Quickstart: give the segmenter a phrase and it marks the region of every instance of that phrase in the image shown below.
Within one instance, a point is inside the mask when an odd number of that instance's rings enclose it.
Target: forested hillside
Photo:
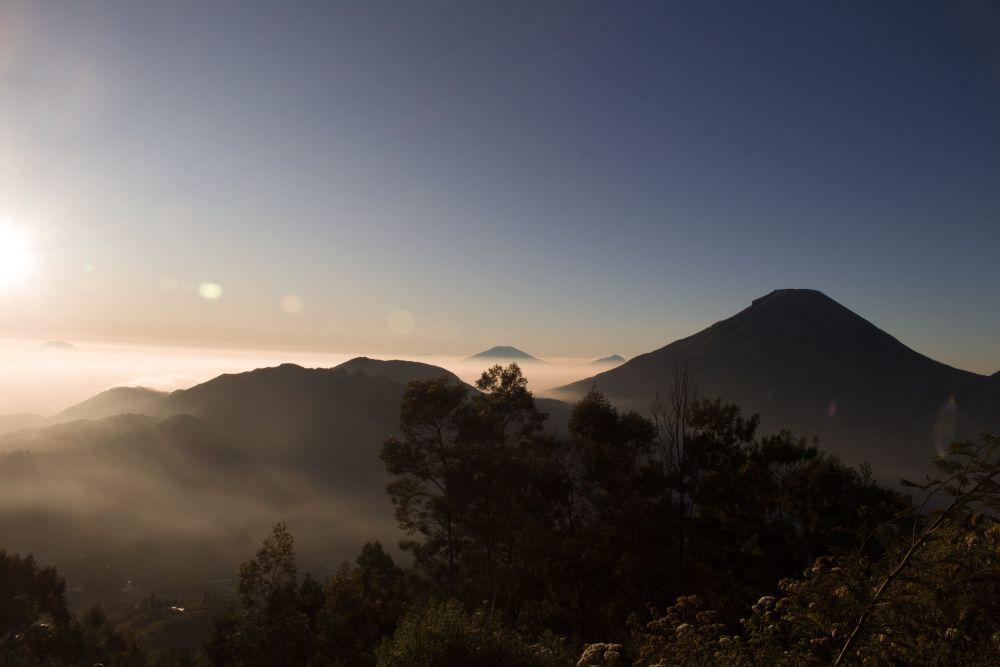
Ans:
[[[917,501],[932,493],[952,498],[938,511],[926,513],[899,492],[881,487],[863,470],[849,468],[811,442],[787,432],[760,433],[758,418],[720,400],[696,398],[689,377],[677,376],[670,397],[652,419],[618,410],[594,390],[575,405],[565,435],[549,433],[518,366],[494,367],[484,373],[475,390],[447,376],[411,381],[401,397],[398,432],[369,453],[387,471],[387,490],[402,537],[396,557],[391,546],[371,541],[329,575],[305,571],[288,524],[279,521],[255,556],[234,571],[232,606],[205,596],[188,608],[161,598],[147,598],[130,614],[92,610],[75,620],[66,610],[64,586],[55,573],[9,553],[2,554],[3,567],[20,573],[0,596],[41,596],[0,626],[0,655],[27,663],[83,664],[96,655],[107,664],[186,663],[265,665],[456,665],[765,664],[902,662],[939,663],[960,655],[962,664],[991,664],[1000,650],[1000,573],[995,556],[1000,534],[992,514],[1000,505],[998,439],[956,443],[938,464],[940,476],[913,489]],[[194,648],[177,637],[204,637]]]

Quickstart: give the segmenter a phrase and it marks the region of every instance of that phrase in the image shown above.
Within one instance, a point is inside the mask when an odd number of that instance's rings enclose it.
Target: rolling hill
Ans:
[[[157,587],[179,575],[192,582],[208,582],[232,571],[276,521],[286,520],[293,531],[309,532],[298,545],[303,562],[316,573],[335,566],[373,538],[392,546],[398,539],[392,506],[384,490],[388,479],[377,453],[386,436],[398,435],[399,404],[409,380],[445,377],[456,383],[461,380],[445,369],[421,363],[357,358],[333,368],[305,368],[291,364],[220,376],[191,388],[164,395],[146,390],[112,389],[63,412],[61,416],[93,416],[0,435],[0,531],[6,548],[33,552],[82,586],[84,599],[96,599],[101,591],[119,590],[123,581],[155,581]],[[554,429],[566,423],[569,407],[557,401],[539,398],[540,409],[553,412]]]
[[[91,420],[131,413],[142,414],[148,412],[156,401],[164,397],[166,393],[142,387],[116,387],[100,393],[80,403],[69,407],[57,414],[50,417],[29,413],[6,415],[0,415],[0,434],[27,429],[37,429],[52,425],[80,420]]]
[[[143,387],[116,387],[100,393],[91,398],[64,410],[51,418],[49,423],[59,423],[84,419],[99,419],[116,415],[130,413],[142,414],[149,410],[156,401],[166,396],[167,393]]]

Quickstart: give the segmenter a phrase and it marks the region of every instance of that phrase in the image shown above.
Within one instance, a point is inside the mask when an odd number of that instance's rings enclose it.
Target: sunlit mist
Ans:
[[[169,346],[94,344],[31,340],[0,340],[0,366],[5,370],[0,379],[0,415],[22,413],[54,414],[99,392],[117,386],[141,386],[163,391],[187,388],[225,373],[240,373],[256,368],[292,363],[311,368],[331,368],[359,356],[416,361],[442,367],[472,385],[491,364],[508,362],[441,355],[374,354],[363,352],[321,352],[256,349],[222,349]],[[548,396],[551,389],[582,379],[607,368],[594,366],[590,359],[566,358],[546,358],[544,363],[528,363],[521,366],[532,391],[539,396]]]

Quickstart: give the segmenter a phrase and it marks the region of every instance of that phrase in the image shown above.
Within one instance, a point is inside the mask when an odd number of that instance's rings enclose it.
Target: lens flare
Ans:
[[[206,282],[199,285],[198,292],[201,297],[207,300],[218,300],[222,295],[222,288],[218,283]]]
[[[302,311],[304,307],[304,303],[300,296],[292,295],[286,295],[280,299],[280,305],[281,309],[290,314],[297,314]]]
[[[954,396],[949,396],[945,402],[938,410],[932,433],[933,444],[936,452],[942,455],[946,453],[948,445],[954,441],[958,432],[959,410]]]

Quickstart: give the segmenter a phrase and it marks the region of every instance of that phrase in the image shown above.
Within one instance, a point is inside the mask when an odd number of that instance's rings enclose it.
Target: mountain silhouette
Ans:
[[[26,429],[35,429],[71,421],[100,419],[128,413],[142,414],[148,411],[156,401],[164,397],[166,393],[142,387],[116,387],[100,393],[78,404],[72,406],[51,417],[28,413],[0,415],[0,434]]]
[[[154,402],[166,396],[166,392],[159,391],[143,387],[116,387],[100,393],[80,403],[70,407],[49,419],[50,423],[58,423],[83,419],[96,419],[129,413],[143,414]]]
[[[621,355],[613,354],[608,356],[597,359],[590,363],[596,365],[603,365],[620,364],[626,361]]]
[[[535,362],[542,363],[539,359],[516,348],[511,346],[495,346],[489,349],[471,356],[466,360],[506,360],[518,362]]]
[[[341,364],[335,369],[347,372],[359,372],[372,377],[385,377],[395,382],[406,384],[414,380],[426,380],[446,377],[453,382],[460,382],[459,378],[451,372],[443,368],[429,364],[418,362],[395,360],[378,360],[365,357],[357,357]]]
[[[800,434],[819,437],[823,448],[840,455],[850,463],[871,462],[876,472],[886,478],[922,474],[931,458],[950,438],[1000,428],[1000,395],[997,384],[988,377],[956,369],[921,355],[827,296],[815,290],[781,289],[755,300],[748,308],[691,336],[635,358],[618,367],[561,388],[559,394],[570,399],[596,387],[618,404],[646,411],[655,396],[667,397],[676,368],[688,366],[702,397],[718,397],[741,406],[745,412],[761,414],[764,429],[788,428]]]
[[[444,377],[458,384],[461,379],[445,369],[423,363],[357,358],[333,368],[306,368],[291,364],[220,376],[191,388],[166,394],[125,387],[103,393],[61,413],[60,418],[94,416],[0,435],[0,532],[7,548],[34,550],[78,581],[108,581],[105,564],[121,576],[140,570],[166,579],[178,573],[207,581],[232,569],[277,520],[313,526],[314,539],[303,546],[303,559],[321,569],[355,553],[365,541],[375,538],[391,544],[399,539],[385,487],[388,477],[377,454],[386,437],[398,434],[400,403],[409,381]],[[538,399],[540,410],[553,413],[554,428],[564,428],[570,407],[553,399]],[[31,513],[25,513],[19,498],[34,498]],[[101,559],[79,557],[103,553]]]

